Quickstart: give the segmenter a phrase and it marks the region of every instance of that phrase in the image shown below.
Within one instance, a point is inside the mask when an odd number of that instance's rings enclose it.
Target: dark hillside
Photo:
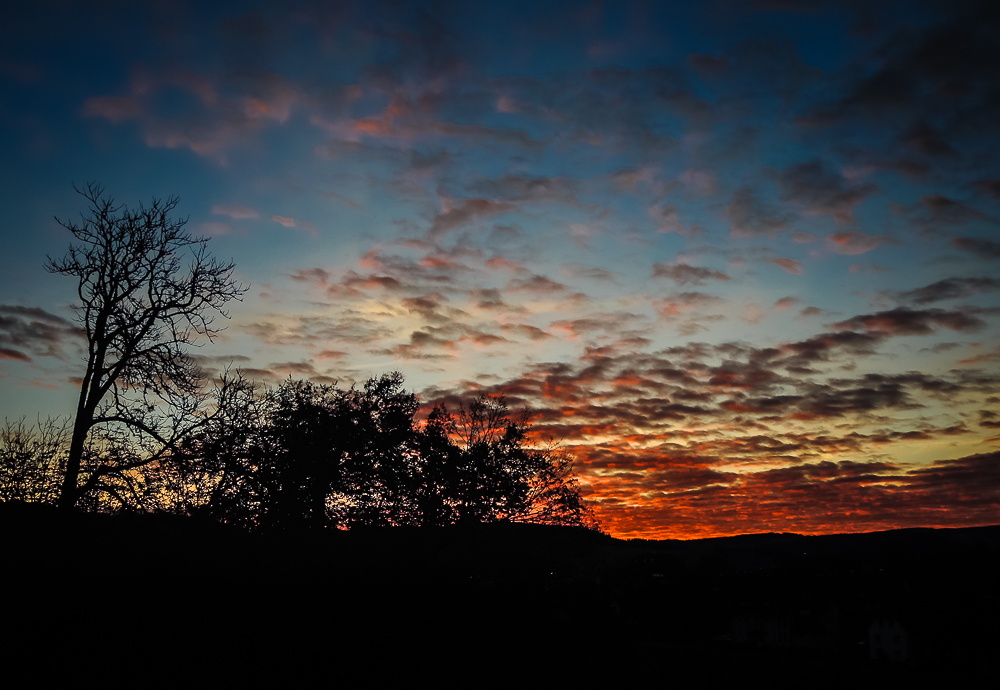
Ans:
[[[1000,562],[1000,527],[825,536],[759,535],[685,542],[620,541],[583,529],[511,524],[426,529],[402,528],[304,531],[256,536],[214,523],[169,516],[64,516],[44,507],[0,503],[0,536],[4,545],[2,580],[10,641],[4,651],[16,664],[40,650],[51,650],[48,672],[67,672],[110,656],[123,672],[146,668],[152,657],[199,673],[250,674],[296,669],[363,667],[379,673],[516,673],[530,662],[533,673],[565,678],[628,674],[654,679],[679,673],[733,679],[759,674],[806,678],[815,673],[846,681],[996,676],[998,600],[995,578]],[[907,636],[905,660],[871,660],[871,625],[880,621],[897,621]]]

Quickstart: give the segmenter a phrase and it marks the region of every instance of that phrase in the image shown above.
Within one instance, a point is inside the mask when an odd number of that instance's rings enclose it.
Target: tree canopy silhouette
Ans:
[[[435,407],[422,425],[414,421],[419,404],[415,394],[405,392],[400,373],[370,379],[363,387],[342,390],[334,386],[289,379],[276,389],[248,395],[184,447],[186,452],[216,473],[216,484],[202,510],[222,520],[256,530],[302,527],[338,527],[404,525],[434,526],[471,522],[520,521],[598,527],[598,523],[581,496],[570,458],[549,447],[535,448],[528,443],[528,415],[512,418],[503,397],[482,395],[453,416],[444,406]]]
[[[530,413],[525,409],[520,415],[512,415],[504,397],[481,394],[466,406],[460,405],[457,416],[450,415],[444,406],[437,407],[423,432],[440,434],[442,429],[448,431],[448,440],[457,439],[459,445],[442,492],[452,507],[455,521],[491,522],[503,520],[596,527],[596,518],[582,500],[578,483],[572,471],[572,459],[551,446],[533,447],[528,442]]]
[[[212,324],[215,316],[228,316],[224,306],[247,290],[232,279],[234,264],[220,262],[209,254],[206,239],[193,237],[185,229],[186,221],[169,217],[179,201],[175,196],[133,209],[117,204],[94,183],[79,192],[89,203],[89,215],[82,215],[80,223],[56,220],[78,240],[62,259],[47,259],[46,270],[76,279],[79,303],[74,305],[87,338],[87,357],[58,504],[69,509],[83,496],[100,490],[126,500],[128,470],[170,458],[184,438],[204,426],[212,416],[204,411],[209,394],[203,388],[202,374],[187,350],[201,337],[211,341],[219,330]],[[221,404],[232,395],[225,382],[217,392]]]
[[[218,479],[204,510],[221,519],[253,529],[362,524],[391,524],[398,521],[403,507],[412,435],[412,421],[418,405],[415,396],[402,391],[402,376],[394,374],[370,380],[362,389],[341,390],[334,386],[291,380],[261,395],[244,395],[238,406],[220,417],[187,450],[203,467],[216,469]]]

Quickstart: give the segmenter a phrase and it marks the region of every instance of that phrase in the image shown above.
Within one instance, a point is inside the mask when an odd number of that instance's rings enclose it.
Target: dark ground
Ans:
[[[0,504],[0,581],[4,637],[0,660],[34,679],[104,677],[110,682],[156,684],[169,678],[270,681],[321,678],[369,684],[428,678],[447,684],[553,681],[562,684],[635,681],[683,687],[718,683],[798,685],[1000,687],[1000,526],[945,530],[915,529],[866,534],[819,536],[771,534],[693,541],[623,541],[579,529],[521,525],[250,535],[217,524],[170,516],[64,516],[42,506]],[[906,661],[872,661],[868,629],[874,620],[895,620],[907,631]],[[774,640],[775,624],[786,633]]]

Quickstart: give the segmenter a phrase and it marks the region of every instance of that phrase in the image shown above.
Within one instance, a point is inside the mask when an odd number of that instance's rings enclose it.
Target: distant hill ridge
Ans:
[[[867,674],[877,680],[950,678],[956,663],[988,678],[998,635],[989,623],[1000,616],[994,576],[1000,571],[1000,526],[947,529],[909,529],[842,535],[759,534],[686,541],[624,541],[583,528],[501,523],[431,528],[377,528],[252,534],[207,520],[169,515],[67,515],[42,505],[0,504],[0,534],[5,564],[0,573],[11,643],[4,651],[13,660],[33,649],[59,649],[68,669],[87,660],[92,639],[142,673],[148,653],[180,659],[207,673],[219,659],[246,669],[290,659],[302,667],[363,663],[379,666],[386,657],[412,656],[416,668],[464,669],[506,668],[531,650],[545,650],[546,674],[629,672],[648,681],[683,663],[710,677],[736,681],[748,672],[768,673],[776,667],[853,682]],[[810,647],[755,647],[733,641],[735,621],[766,621],[777,616],[830,629]],[[873,666],[867,652],[868,627],[876,620],[899,621],[912,639],[913,658],[902,666]]]

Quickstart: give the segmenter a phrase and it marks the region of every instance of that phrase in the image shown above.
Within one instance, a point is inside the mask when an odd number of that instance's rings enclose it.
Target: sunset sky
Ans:
[[[196,351],[207,371],[231,365],[272,386],[290,375],[347,386],[396,369],[427,404],[494,392],[535,410],[535,430],[575,456],[584,491],[608,531],[617,537],[678,538],[770,531],[813,533],[1000,523],[1000,4],[957,2],[513,2],[201,3],[164,0],[157,2],[32,2],[8,11],[0,31],[0,195],[0,414],[12,420],[72,414],[85,351],[73,321],[74,281],[43,271],[45,256],[62,257],[72,237],[52,218],[75,219],[87,205],[72,189],[95,181],[128,206],[177,195],[177,215],[251,286],[218,340]]]

